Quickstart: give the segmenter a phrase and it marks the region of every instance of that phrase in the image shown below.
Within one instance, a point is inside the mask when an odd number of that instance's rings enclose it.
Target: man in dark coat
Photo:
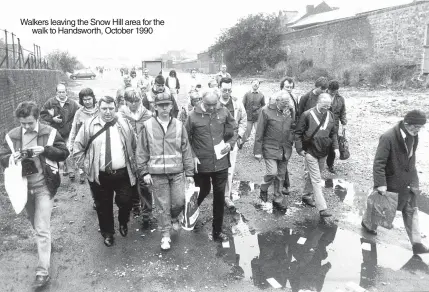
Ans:
[[[306,111],[316,106],[318,100],[318,96],[322,93],[326,92],[326,90],[328,87],[328,81],[326,77],[320,77],[316,80],[315,84],[315,88],[301,97],[299,101],[298,107],[298,111],[296,114],[298,119],[305,111]]]
[[[403,120],[382,135],[381,135],[375,156],[373,167],[374,188],[377,189],[380,195],[385,195],[386,191],[399,193],[397,210],[402,211],[404,225],[411,242],[414,254],[429,253],[429,249],[422,243],[418,224],[413,224],[413,218],[417,215],[418,209],[416,203],[416,195],[419,191],[419,181],[416,166],[416,151],[418,144],[418,132],[423,127],[426,122],[426,118],[425,113],[419,110],[412,110],[406,114]],[[375,235],[376,231],[377,225],[368,226],[363,222],[370,222],[371,212],[365,212],[362,223],[362,227],[369,233]]]
[[[261,185],[260,194],[260,198],[267,203],[268,195],[268,188],[272,183],[274,186],[274,198],[272,203],[274,208],[281,211],[286,211],[287,208],[283,201],[284,199],[281,190],[283,183],[288,162],[292,152],[292,140],[290,135],[292,120],[289,109],[289,96],[285,91],[281,91],[272,97],[276,99],[276,104],[271,104],[263,108],[258,119],[254,147],[254,156],[259,160],[265,159],[266,171],[264,177],[264,181]]]

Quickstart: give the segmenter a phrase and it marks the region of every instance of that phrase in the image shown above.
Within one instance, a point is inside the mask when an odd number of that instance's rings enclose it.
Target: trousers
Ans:
[[[234,149],[229,152],[231,167],[228,168],[228,178],[225,189],[225,197],[231,197],[232,186],[232,182],[235,169],[236,161],[237,160],[238,148],[236,144],[234,148]]]
[[[303,199],[309,199],[314,197],[316,208],[320,211],[327,209],[327,205],[323,194],[322,187],[321,171],[323,170],[326,157],[320,158],[316,158],[307,152],[305,155],[304,164],[305,168],[304,173],[304,180]]]

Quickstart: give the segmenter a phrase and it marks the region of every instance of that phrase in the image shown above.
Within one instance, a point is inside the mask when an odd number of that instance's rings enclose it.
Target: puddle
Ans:
[[[321,224],[315,221],[298,222],[295,229],[284,228],[261,233],[256,232],[246,223],[246,219],[238,212],[235,218],[236,224],[232,227],[233,237],[229,242],[229,248],[220,247],[222,258],[232,266],[230,276],[238,280],[247,281],[262,289],[286,287],[295,292],[300,290],[323,291],[333,291],[354,286],[360,286],[366,289],[376,285],[376,275],[387,269],[392,272],[401,270],[413,273],[417,271],[429,273],[429,256],[421,257],[412,255],[411,251],[397,246],[382,244],[377,244],[373,241],[363,238],[357,234],[340,228],[334,224]]]

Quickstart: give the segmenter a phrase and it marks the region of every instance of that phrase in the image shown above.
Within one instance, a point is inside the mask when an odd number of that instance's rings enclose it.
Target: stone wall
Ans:
[[[291,56],[299,60],[312,58],[314,66],[329,68],[341,67],[348,63],[367,63],[376,59],[397,58],[405,61],[420,68],[422,62],[426,29],[429,23],[429,2],[418,2],[362,14],[357,16],[283,34],[281,37],[284,48],[291,53]]]
[[[32,70],[22,69],[18,70],[10,69],[2,69],[0,72],[0,140],[3,141],[5,133],[15,126],[19,125],[14,115],[14,111],[16,107],[20,102],[25,101],[32,100],[41,105],[49,98],[55,95],[56,87],[60,80],[61,72],[52,70]]]

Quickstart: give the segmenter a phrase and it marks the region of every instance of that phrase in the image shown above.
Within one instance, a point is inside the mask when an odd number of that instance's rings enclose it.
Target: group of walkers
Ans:
[[[223,228],[224,206],[234,208],[231,192],[238,150],[248,143],[251,132],[255,129],[253,152],[256,159],[265,161],[265,172],[259,195],[261,201],[268,202],[268,189],[273,186],[272,206],[275,210],[286,212],[285,196],[290,193],[289,173],[287,167],[295,144],[296,152],[303,157],[305,171],[302,202],[310,207],[316,207],[322,218],[331,216],[323,194],[321,174],[326,159],[329,172],[335,173],[334,160],[339,156],[338,137],[340,123],[344,134],[347,124],[345,100],[339,93],[339,81],[318,77],[314,89],[299,98],[294,93],[295,82],[290,76],[282,79],[277,90],[266,103],[265,95],[259,90],[260,80],[252,80],[250,89],[241,100],[232,96],[233,81],[224,64],[219,72],[204,88],[196,76],[196,70],[191,71],[189,106],[178,110],[177,97],[181,85],[174,69],[166,79],[161,75],[152,78],[144,68],[142,78],[137,78],[135,70],[123,76],[124,85],[117,91],[116,97],[102,96],[96,99],[92,89],[86,88],[79,91],[79,104],[68,97],[65,85],[59,84],[56,89],[56,96],[48,100],[42,107],[31,101],[22,102],[16,107],[15,114],[21,125],[8,133],[0,152],[1,164],[6,168],[11,161],[22,163],[28,183],[28,201],[26,208],[35,231],[39,257],[35,286],[43,286],[48,282],[51,246],[50,221],[53,199],[60,184],[59,170],[54,168],[56,163],[63,162],[63,175],[74,181],[77,171],[81,184],[88,180],[104,244],[109,247],[114,245],[114,225],[113,198],[118,206],[119,234],[127,236],[131,211],[135,218],[140,217],[145,228],[154,224],[157,219],[161,235],[161,250],[170,250],[172,232],[180,228],[180,217],[185,205],[185,187],[194,184],[200,188],[198,199],[199,206],[213,189],[213,211],[212,238],[216,241],[227,241],[228,237]],[[382,195],[387,191],[398,192],[405,225],[415,253],[425,253],[429,251],[421,242],[418,226],[413,219],[418,188],[415,153],[418,141],[418,132],[426,122],[425,114],[417,109],[408,113],[400,123],[381,137],[374,163],[374,187]],[[376,234],[376,225],[368,226],[362,220],[362,226],[369,234]],[[157,216],[152,216],[153,200],[156,206]]]

